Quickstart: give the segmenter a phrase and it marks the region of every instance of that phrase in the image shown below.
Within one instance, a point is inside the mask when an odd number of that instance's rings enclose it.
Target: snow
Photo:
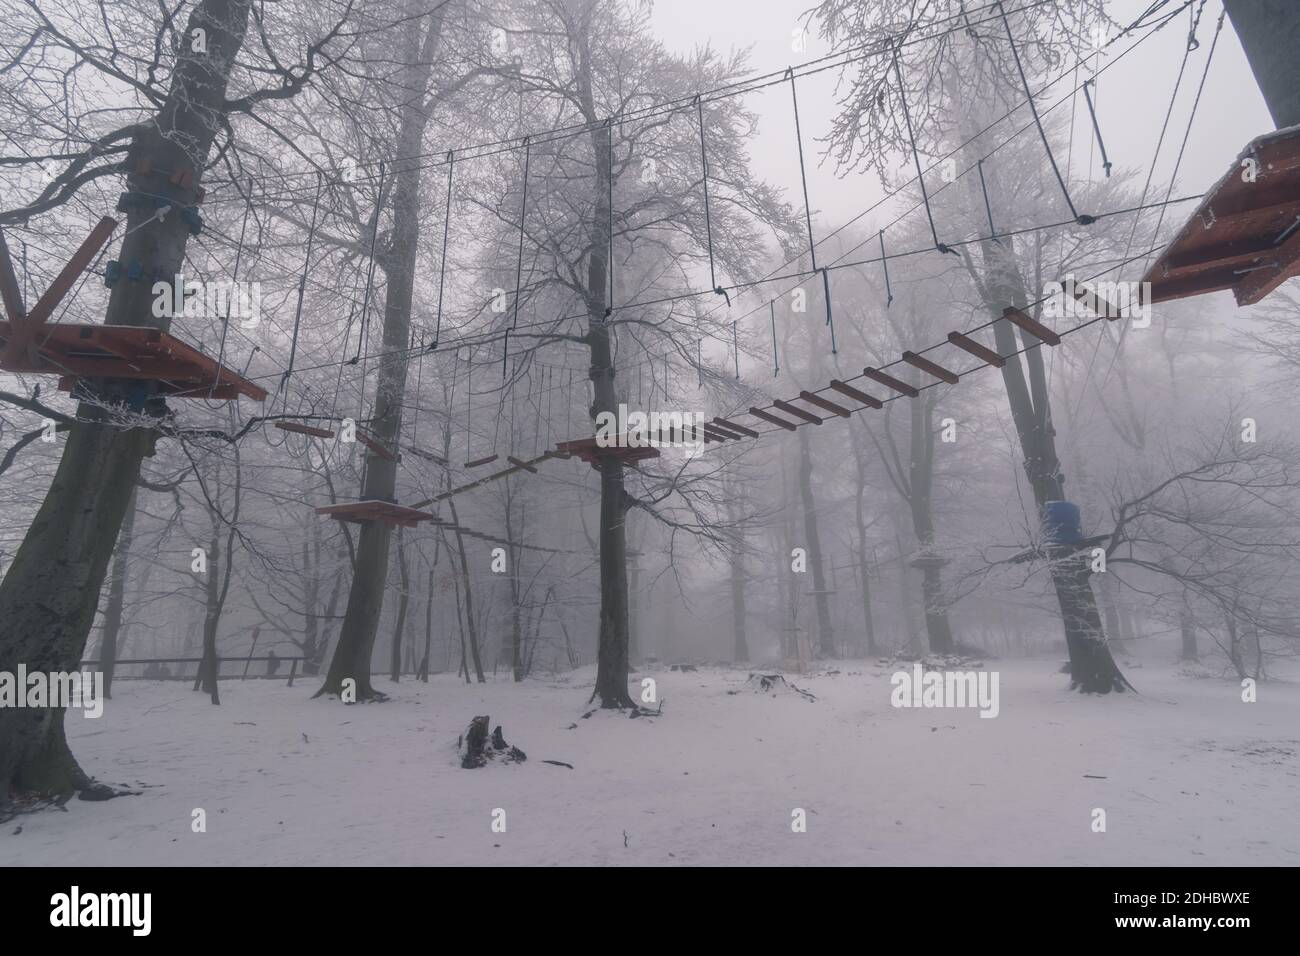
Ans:
[[[1243,703],[1236,680],[1198,677],[1162,659],[1128,669],[1142,696],[1087,697],[1070,693],[1052,660],[986,662],[1002,675],[999,717],[980,720],[977,710],[896,709],[889,706],[891,666],[846,661],[794,679],[817,698],[742,692],[749,670],[701,667],[697,672],[646,671],[656,679],[663,716],[640,719],[603,711],[584,719],[592,672],[585,669],[559,679],[470,685],[439,674],[428,683],[376,681],[393,697],[388,703],[350,706],[311,698],[313,682],[226,681],[218,708],[183,682],[119,681],[101,719],[68,718],[71,746],[92,775],[142,791],[104,803],[80,802],[19,817],[0,830],[0,864],[397,864],[829,864],[1294,865],[1300,862],[1300,832],[1294,824],[1300,753],[1300,684],[1278,679],[1261,684],[1257,703]],[[528,757],[526,763],[459,769],[456,740],[475,714],[487,714]],[[793,809],[807,810],[807,832],[791,832]],[[206,810],[207,832],[191,832],[192,809]],[[1107,813],[1107,833],[1092,832],[1092,809]],[[495,808],[506,810],[506,833],[490,829]]]

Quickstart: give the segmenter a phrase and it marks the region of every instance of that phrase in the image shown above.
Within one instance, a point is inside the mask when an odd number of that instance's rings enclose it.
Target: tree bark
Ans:
[[[392,197],[393,225],[382,264],[387,279],[383,333],[383,356],[379,362],[377,385],[372,417],[367,430],[382,446],[397,450],[408,365],[410,321],[420,226],[421,147],[429,116],[425,98],[431,75],[434,51],[440,36],[445,7],[435,7],[430,15],[412,20],[400,88],[408,92],[400,107],[400,126],[396,142]],[[371,685],[371,663],[387,579],[391,528],[382,522],[371,521],[361,524],[356,564],[340,634],[325,681],[316,695],[341,693],[343,679],[354,679],[357,700],[383,698]],[[367,460],[361,498],[395,501],[397,462],[367,450]],[[386,204],[381,194],[374,213],[379,217]]]
[[[92,625],[108,565],[144,458],[153,454],[156,432],[105,425],[106,413],[97,404],[81,403],[54,480],[0,587],[0,670],[14,672],[20,662],[30,670],[68,671],[77,669]],[[128,169],[137,170],[137,161],[148,160],[154,170],[194,169],[197,183],[216,133],[226,119],[225,97],[230,67],[245,38],[250,0],[200,0],[187,23],[184,36],[199,28],[207,31],[207,54],[180,47],[166,101],[152,121],[139,126],[128,155]],[[0,801],[17,792],[70,793],[91,785],[65,743],[63,709],[7,708],[0,710]],[[158,220],[153,211],[134,206],[127,214],[119,261],[141,263],[163,275],[175,275],[183,266],[189,229],[178,214]],[[168,326],[170,321],[152,317],[152,284],[127,281],[112,287],[105,324]],[[165,188],[166,176],[132,171],[127,178],[130,190],[155,193]],[[124,391],[120,385],[98,380],[87,384],[104,396]],[[151,415],[163,415],[163,403],[155,397],[145,404]]]
[[[404,547],[404,529],[399,527],[397,535],[397,548],[401,590],[399,597],[398,611],[392,641],[390,660],[390,679],[394,682],[399,682],[402,666],[401,658],[404,632],[409,605],[410,577]]]
[[[1023,455],[1026,475],[1034,494],[1040,520],[1045,502],[1064,499],[1064,480],[1056,450],[1041,345],[1025,332],[1020,336],[1026,349],[1022,362],[1016,355],[1021,346],[1010,322],[1000,316],[1007,305],[1026,308],[1025,284],[1009,250],[1002,243],[985,240],[979,245],[985,265],[983,280],[977,282],[986,306],[995,317],[993,328],[997,352],[1011,357],[1000,370]],[[1071,689],[1100,693],[1122,690],[1128,686],[1108,647],[1090,581],[1090,564],[1081,554],[1054,556],[1048,565],[1061,612],[1070,661]]]
[[[1280,129],[1300,124],[1300,63],[1296,55],[1300,45],[1300,12],[1294,0],[1225,0],[1224,4],[1276,127]]]
[[[829,658],[835,655],[834,634],[822,560],[822,552],[816,506],[812,484],[813,466],[810,453],[810,440],[808,431],[805,427],[798,430],[799,448],[799,481],[808,561],[813,577],[813,587],[818,623],[818,657]]]
[[[137,492],[133,492],[128,503],[113,558],[108,601],[103,622],[99,654],[99,669],[103,676],[103,692],[105,699],[111,699],[111,690],[118,650],[118,642],[123,615],[126,586],[129,572],[129,553],[133,538]]]

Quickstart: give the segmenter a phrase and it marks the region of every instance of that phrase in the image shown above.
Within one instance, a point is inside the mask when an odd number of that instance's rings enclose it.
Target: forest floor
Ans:
[[[662,716],[634,719],[603,711],[584,719],[592,672],[583,669],[560,679],[470,685],[438,674],[428,684],[375,678],[390,702],[352,706],[310,698],[315,681],[224,681],[220,708],[182,682],[120,681],[99,720],[69,715],[69,738],[84,767],[99,779],[141,791],[103,803],[78,802],[17,817],[0,827],[0,864],[115,864],[821,864],[1300,865],[1300,826],[1294,817],[1300,781],[1300,681],[1276,679],[1260,685],[1258,702],[1243,704],[1238,683],[1151,659],[1125,668],[1141,693],[1098,698],[1069,693],[1054,660],[987,662],[1000,676],[1000,714],[985,720],[973,709],[896,709],[889,704],[893,666],[844,662],[789,680],[817,696],[765,695],[745,688],[747,669],[646,670],[656,680]],[[528,761],[460,769],[456,739],[475,714],[489,714]],[[794,808],[806,810],[807,832],[791,832]],[[206,811],[206,833],[191,832],[195,808]],[[1093,832],[1094,807],[1106,810],[1106,833]],[[491,829],[496,809],[505,810],[506,833]]]

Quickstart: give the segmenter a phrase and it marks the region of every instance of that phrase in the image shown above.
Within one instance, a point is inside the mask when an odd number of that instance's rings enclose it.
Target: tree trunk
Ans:
[[[20,662],[33,671],[71,671],[79,668],[111,556],[144,458],[153,454],[156,432],[105,425],[106,412],[95,403],[81,403],[50,488],[0,587],[0,671],[14,672]],[[187,22],[184,36],[199,28],[207,31],[207,53],[198,55],[183,44],[179,49],[167,99],[152,122],[141,124],[128,155],[128,169],[137,170],[137,161],[149,160],[152,170],[194,169],[197,182],[216,133],[225,120],[225,97],[229,70],[244,40],[250,0],[200,0]],[[68,794],[91,785],[65,743],[63,709],[0,708],[0,800],[22,791]],[[118,261],[139,262],[161,275],[174,275],[182,269],[189,228],[178,214],[159,219],[150,211],[134,205],[127,215]],[[111,291],[105,324],[168,326],[167,318],[153,318],[151,283],[118,282]],[[130,172],[127,178],[131,190],[156,193],[168,189],[165,174]],[[86,383],[105,397],[126,391],[121,384],[98,380]],[[154,396],[144,407],[150,415],[163,415],[164,404]]]
[[[924,614],[929,647],[933,653],[952,654],[954,644],[946,609],[943,604],[941,571],[944,561],[935,551],[935,536],[932,508],[934,445],[933,417],[934,395],[932,391],[909,402],[910,442],[908,497],[914,530],[920,546],[920,553],[913,563],[922,570],[922,593]]]
[[[810,452],[810,442],[808,430],[805,426],[798,431],[800,457],[799,462],[799,481],[808,561],[813,577],[813,587],[818,623],[818,657],[829,658],[835,655],[834,634],[822,561],[822,554],[816,506],[812,485],[813,467]]]
[[[855,517],[858,547],[857,557],[860,574],[860,587],[865,629],[865,652],[867,656],[874,657],[879,655],[875,637],[867,557],[868,550],[866,525],[864,515],[864,495],[866,486],[864,458],[862,452],[861,441],[856,429],[853,429],[851,435],[855,458]]]
[[[1180,611],[1179,620],[1181,643],[1181,660],[1190,662],[1199,660],[1197,641],[1193,617],[1189,609],[1184,608]]]
[[[214,529],[208,550],[205,584],[205,610],[203,626],[203,639],[201,660],[194,688],[208,693],[213,704],[220,705],[218,686],[219,665],[216,642],[222,607],[222,596],[218,581],[218,570],[221,565],[220,543]]]
[[[429,570],[425,614],[425,626],[423,654],[419,668],[418,679],[428,684],[430,664],[430,649],[433,626],[433,606],[435,569],[432,565]]]
[[[599,539],[600,595],[596,681],[592,697],[603,708],[632,708],[636,706],[628,691],[629,656],[626,533],[627,495],[624,486],[624,464],[612,455],[598,458],[601,483]],[[587,338],[591,360],[590,374],[594,397],[590,412],[593,425],[601,412],[617,413],[611,330],[604,317],[608,306],[610,186],[613,173],[611,161],[612,126],[592,129],[590,137],[595,163],[595,200],[591,222],[593,241],[588,260],[586,291],[588,318]],[[578,96],[587,119],[594,124],[597,120],[591,86],[589,37],[580,37],[580,64],[577,74]]]
[[[400,107],[400,127],[396,141],[392,199],[393,223],[382,265],[387,278],[382,348],[372,417],[367,430],[374,439],[391,450],[397,450],[408,365],[411,308],[420,228],[421,147],[429,116],[426,97],[445,7],[435,7],[422,31],[423,17],[412,20],[400,87],[407,95]],[[383,698],[371,685],[371,662],[387,581],[391,527],[377,520],[361,524],[356,564],[341,632],[325,681],[317,694],[341,694],[343,679],[354,678],[357,700]],[[397,463],[367,450],[367,460],[361,498],[395,501]],[[374,215],[379,217],[387,202],[381,194]]]
[[[1012,325],[1001,315],[1005,306],[1026,307],[1025,285],[1007,247],[998,242],[982,241],[980,246],[986,272],[980,284],[986,306],[995,317],[993,328],[997,352],[1010,357],[1001,372],[1012,416],[1025,460],[1024,467],[1041,518],[1043,505],[1050,500],[1064,500],[1064,479],[1056,453],[1051,411],[1041,346],[1030,334],[1022,333],[1021,339],[1026,349],[1022,361],[1015,357],[1021,346]],[[1070,660],[1071,688],[1100,693],[1123,690],[1128,685],[1110,653],[1091,586],[1089,562],[1080,555],[1053,557],[1050,572],[1061,613]]]
[[[729,577],[733,630],[733,663],[748,663],[749,657],[745,624],[745,591],[744,538],[742,533],[739,541],[735,543],[729,551]],[[734,526],[735,520],[735,498],[728,495],[727,502],[728,515]]]
[[[461,572],[464,589],[464,618],[468,632],[469,649],[473,664],[476,678],[479,683],[485,683],[473,606],[472,583],[463,536],[458,529],[455,536],[461,568]],[[453,523],[459,527],[458,515],[454,499],[447,500]],[[465,669],[467,684],[469,681],[468,664]],[[462,651],[464,654],[464,644],[465,636],[462,632]]]
[[[1296,54],[1300,47],[1300,10],[1294,0],[1225,0],[1224,4],[1276,127],[1280,129],[1300,124],[1300,64]]]
[[[404,529],[399,527],[397,535],[397,548],[401,590],[399,597],[398,611],[392,641],[390,660],[390,678],[394,683],[399,681],[402,668],[401,659],[404,632],[409,605],[410,577],[404,547]]]
[[[104,617],[99,654],[99,668],[103,676],[103,694],[106,699],[111,699],[111,690],[118,650],[118,642],[124,610],[124,602],[129,566],[129,552],[132,544],[136,505],[136,493],[133,492],[128,503],[113,559],[109,591],[109,598]]]

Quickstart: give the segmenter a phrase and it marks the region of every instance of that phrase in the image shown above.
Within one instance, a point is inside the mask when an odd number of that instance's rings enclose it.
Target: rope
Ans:
[[[774,378],[778,376],[780,370],[778,352],[775,322],[775,311],[774,300],[769,300],[771,323],[772,345],[772,351],[774,367]]]
[[[893,47],[893,64],[898,82],[900,99],[905,119],[909,141],[917,175],[917,181],[920,187],[935,249],[940,252],[957,255],[957,253],[939,241],[923,176],[906,97],[906,93],[896,48],[902,44],[900,39]]]
[[[522,192],[519,245],[518,249],[516,286],[513,306],[512,329],[517,326],[518,313],[521,285],[522,257],[525,235],[525,225],[529,166],[531,149],[529,140],[525,138],[524,166]],[[503,366],[503,380],[505,375]]]
[[[994,225],[991,210],[991,205],[986,182],[982,169],[983,159],[977,160],[977,169],[978,173],[989,225],[990,237],[995,242],[999,241],[997,237],[997,233]]]
[[[1095,83],[1095,79],[1088,79],[1083,82],[1083,90],[1095,135],[1096,141],[1100,151],[1105,177],[1110,178],[1112,165],[1109,160],[1100,129],[1093,100],[1089,91],[1089,86]]]
[[[729,294],[717,283],[712,238],[708,181],[708,165],[706,151],[704,123],[701,98],[697,95],[695,102],[697,112],[700,134],[700,149],[704,198],[704,207],[706,230],[706,238],[710,272],[710,287],[715,293],[723,296],[730,306]]]
[[[1077,212],[1059,168],[1042,124],[1018,52],[1005,10],[1001,0],[996,0],[1014,59],[1035,123],[1037,127],[1049,161],[1072,217],[1081,225],[1090,225],[1096,221],[1095,216],[1081,215]]]
[[[248,181],[248,193],[237,246],[235,260],[232,274],[234,281],[238,280],[240,266],[248,221],[252,207],[253,182],[251,177]],[[221,378],[229,321],[230,303],[227,302],[226,314],[223,318],[218,354],[216,362],[217,368],[209,393],[208,400],[212,399],[216,387]]]
[[[811,209],[809,201],[807,184],[795,79],[792,66],[786,71],[789,78],[793,105],[797,144],[799,155],[800,170],[803,194],[805,205],[805,216],[808,234],[812,270],[817,271],[815,244],[811,222]]]
[[[323,187],[323,179],[318,176],[316,195],[313,204],[312,218],[308,233],[303,270],[299,280],[294,324],[288,365],[281,378],[277,393],[283,389],[293,372],[296,355],[305,289],[311,258],[311,254],[317,223],[319,202]],[[285,397],[285,407],[287,410],[287,391]]]
[[[837,351],[835,333],[833,321],[832,305],[828,274],[828,270],[824,267],[821,271],[823,282],[826,313],[826,325],[830,328],[831,344],[831,355],[838,355]]]
[[[436,324],[432,342],[428,348],[429,352],[437,349],[439,341],[442,318],[443,303],[446,269],[446,257],[452,196],[452,178],[454,166],[454,158],[453,151],[449,151],[447,155],[448,164],[447,193],[444,220],[444,229],[440,267],[440,275]]]
[[[883,270],[887,296],[886,308],[889,308],[894,298],[891,289],[888,268],[888,258],[885,253],[884,236],[884,229],[880,229],[878,234],[881,253],[881,261]]]

